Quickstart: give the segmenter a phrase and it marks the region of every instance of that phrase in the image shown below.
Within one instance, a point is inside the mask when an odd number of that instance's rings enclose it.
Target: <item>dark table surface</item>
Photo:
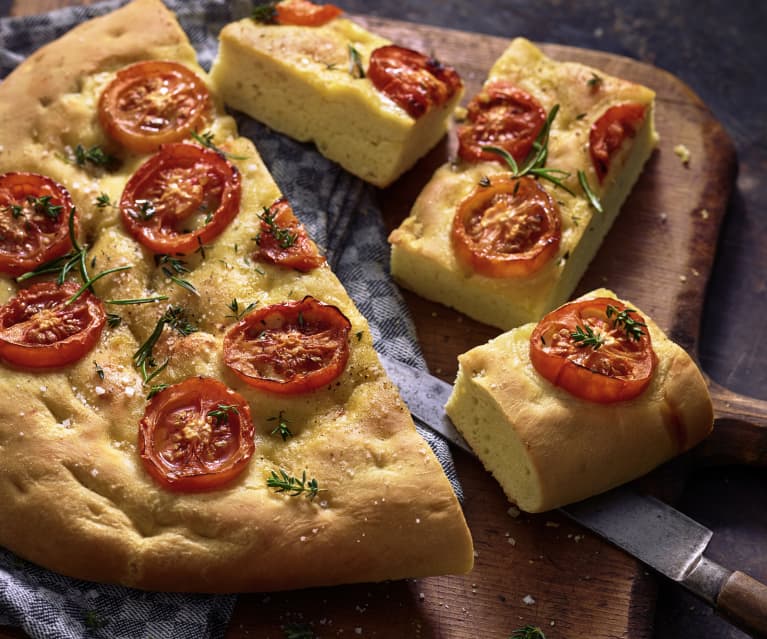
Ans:
[[[767,240],[767,82],[761,80],[767,60],[767,3],[760,0],[654,0],[575,0],[401,0],[395,3],[372,0],[344,0],[340,3],[346,11],[507,37],[521,35],[535,41],[562,44],[612,52],[650,63],[677,76],[697,93],[730,134],[738,151],[739,173],[720,237],[715,265],[707,288],[699,348],[701,366],[714,380],[736,392],[767,400]],[[723,468],[694,474],[678,507],[715,531],[709,554],[712,558],[767,582],[767,473],[763,469]],[[655,623],[657,639],[737,638],[746,636],[715,616],[707,607],[676,587],[662,583]],[[0,0],[0,14],[7,15],[14,3]]]
[[[655,65],[677,76],[696,92],[725,127],[737,147],[739,172],[720,237],[716,260],[706,293],[699,348],[701,366],[714,380],[742,394],[767,400],[767,324],[762,317],[767,311],[767,82],[761,80],[767,60],[767,2],[752,0],[613,1],[607,0],[405,0],[383,3],[372,0],[344,0],[343,7],[349,11],[506,37],[521,35],[535,41],[569,45],[615,53]],[[725,468],[693,475],[678,507],[715,531],[709,555],[727,566],[739,568],[760,579],[767,581],[767,472],[762,469]],[[686,592],[668,584],[661,585],[655,623],[657,639],[711,639],[745,637]]]

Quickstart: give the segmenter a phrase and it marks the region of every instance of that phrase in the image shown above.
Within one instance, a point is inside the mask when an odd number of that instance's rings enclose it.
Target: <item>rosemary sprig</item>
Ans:
[[[570,338],[579,346],[592,348],[596,351],[606,342],[603,334],[594,331],[590,326],[583,327],[577,324],[575,331],[570,333]]]
[[[545,635],[542,630],[538,627],[530,625],[526,625],[513,631],[510,639],[546,639]]]
[[[617,327],[622,326],[629,337],[638,342],[645,333],[643,329],[647,327],[646,323],[641,322],[631,317],[629,313],[636,313],[636,309],[625,309],[619,312],[616,307],[608,304],[606,308],[606,315],[608,319],[612,319],[613,327]]]
[[[579,182],[591,206],[599,213],[604,213],[604,210],[600,200],[592,190],[588,182],[588,178],[583,170],[579,170],[577,174]]]
[[[361,79],[365,78],[365,72],[361,56],[358,50],[351,44],[348,44],[349,64],[349,72],[352,77],[356,79]]]
[[[265,24],[278,24],[278,17],[276,7],[277,2],[269,2],[254,6],[251,15],[251,19],[258,23]]]
[[[216,408],[216,409],[208,411],[207,416],[211,417],[215,422],[217,424],[224,424],[228,423],[230,413],[231,414],[239,415],[239,411],[236,405],[232,405],[219,403]]]
[[[234,155],[224,151],[213,142],[214,134],[210,131],[200,134],[193,130],[190,135],[196,142],[202,146],[212,150],[224,159],[237,160],[244,160],[248,157]]]
[[[291,476],[284,470],[280,469],[279,476],[276,471],[272,470],[270,475],[267,479],[267,486],[274,489],[279,493],[285,493],[291,496],[297,496],[305,494],[309,500],[313,500],[322,489],[319,488],[317,480],[313,478],[307,482],[306,477],[306,471],[303,471],[301,479]]]
[[[166,254],[159,254],[154,256],[156,265],[160,267],[163,273],[174,283],[195,295],[199,296],[199,292],[193,284],[180,276],[190,272],[186,265],[185,261]]]
[[[105,300],[105,303],[115,305],[134,305],[164,301],[168,300],[168,296],[154,296],[156,297],[139,298],[121,299]]]
[[[258,302],[252,302],[245,307],[240,309],[240,304],[236,298],[233,298],[229,305],[226,307],[233,312],[225,317],[231,317],[238,321],[245,315],[255,308]]]
[[[185,310],[179,306],[170,306],[157,322],[151,334],[133,355],[134,364],[142,374],[145,384],[147,384],[163,370],[168,365],[169,357],[159,367],[153,356],[153,350],[159,339],[166,325],[185,336],[197,331],[198,329],[188,321]],[[156,369],[150,373],[147,368]]]
[[[288,426],[288,420],[284,416],[283,411],[280,411],[277,417],[274,416],[267,419],[268,422],[277,422],[277,424],[273,430],[271,430],[270,434],[275,435],[280,435],[283,441],[285,441],[294,435]]]
[[[274,237],[280,247],[284,249],[292,247],[298,239],[298,235],[291,232],[289,228],[280,227],[276,222],[274,215],[268,207],[264,207],[262,214],[258,215],[259,218],[267,227],[268,232]],[[260,240],[261,234],[259,233],[255,239],[256,243],[260,245]]]

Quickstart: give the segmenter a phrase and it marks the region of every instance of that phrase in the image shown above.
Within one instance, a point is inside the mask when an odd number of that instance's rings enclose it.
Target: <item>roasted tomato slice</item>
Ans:
[[[234,479],[244,470],[254,451],[254,430],[249,405],[243,397],[220,382],[211,378],[193,377],[168,387],[161,391],[149,401],[139,427],[139,453],[146,469],[162,486],[179,491],[199,491],[219,488]]]
[[[318,5],[306,0],[289,0],[280,2],[275,5],[276,17],[276,22],[285,25],[310,26],[320,26],[341,15],[342,11],[339,7],[331,4]]]
[[[536,138],[545,124],[547,114],[537,100],[524,91],[505,81],[495,81],[484,87],[470,102],[467,109],[467,123],[458,128],[459,156],[469,162],[488,161],[505,162],[502,155],[481,149],[487,145],[505,149],[520,164],[529,154]]]
[[[458,74],[454,69],[418,52],[395,45],[387,45],[374,50],[370,57],[368,76],[377,90],[388,97],[415,119],[419,118],[432,109],[442,106],[462,87],[462,82]]]
[[[530,338],[530,358],[535,369],[550,382],[577,397],[597,403],[609,403],[633,399],[643,392],[651,381],[657,361],[644,320],[635,310],[627,308],[623,303],[611,298],[597,298],[568,303],[546,315],[537,325]]]
[[[304,227],[296,217],[288,201],[284,198],[280,198],[260,215],[261,225],[259,233],[256,239],[257,249],[253,255],[254,259],[264,261],[286,267],[295,269],[302,272],[307,272],[325,263],[325,257],[319,254],[316,244],[309,237]]]
[[[209,92],[205,84],[193,71],[176,62],[153,60],[133,64],[120,70],[102,93],[98,105],[99,119],[103,128],[110,137],[131,151],[138,153],[149,153],[158,149],[161,144],[180,141],[189,137],[192,131],[202,128],[210,115],[211,101]]]
[[[224,339],[224,358],[227,365],[242,379],[251,386],[276,393],[295,394],[311,391],[331,383],[344,371],[349,355],[348,335],[352,325],[338,308],[324,304],[307,295],[303,300],[276,304],[253,311],[229,329]]]
[[[74,302],[68,302],[80,288],[75,282],[69,282],[59,285],[54,282],[41,282],[18,292],[16,296],[0,308],[0,359],[23,368],[47,368],[63,366],[76,362],[88,353],[98,341],[106,320],[106,314],[100,300],[88,291],[83,292]]]
[[[610,168],[612,158],[621,147],[626,139],[634,137],[645,118],[646,106],[635,103],[625,103],[608,108],[596,121],[592,126],[589,141],[591,158],[600,183],[602,183]]]
[[[224,158],[213,150],[189,143],[175,143],[164,146],[141,166],[128,182],[121,197],[120,210],[124,226],[133,237],[155,253],[174,254],[188,254],[216,238],[238,213],[241,193],[241,181],[239,171]]]
[[[74,206],[67,190],[52,179],[39,174],[18,172],[0,175],[0,271],[15,277],[66,254],[71,248],[68,223],[70,214]]]
[[[546,191],[536,180],[528,176],[516,178],[507,173],[487,178],[487,182],[476,187],[473,192],[460,203],[453,220],[452,233],[452,245],[459,261],[476,272],[485,276],[498,278],[527,276],[539,270],[556,254],[561,238],[560,212],[556,203]]]

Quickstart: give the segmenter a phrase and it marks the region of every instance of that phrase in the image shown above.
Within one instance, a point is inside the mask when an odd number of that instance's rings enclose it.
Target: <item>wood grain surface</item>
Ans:
[[[477,461],[458,450],[455,463],[466,493],[465,510],[476,545],[476,566],[472,574],[377,584],[240,596],[226,638],[284,638],[289,624],[306,624],[319,637],[373,637],[381,639],[474,639],[481,637],[504,639],[516,628],[528,624],[539,625],[549,638],[650,639],[657,584],[655,577],[634,560],[556,513],[512,516],[503,493]],[[639,306],[695,356],[705,286],[713,263],[717,236],[735,175],[735,152],[725,132],[703,103],[678,79],[649,65],[603,53],[546,44],[545,51],[556,59],[582,61],[604,71],[651,86],[657,93],[657,126],[662,140],[576,293],[606,285]],[[764,464],[767,459],[767,439],[765,425],[767,410],[764,403],[744,398],[712,384],[717,410],[717,431],[707,443],[642,480],[641,484],[673,501],[691,467],[702,464],[739,463]],[[400,44],[431,53],[457,67],[467,84],[467,99],[479,88],[488,69],[509,42],[498,38],[359,16],[357,20]],[[457,354],[496,335],[498,331],[405,292],[430,371],[447,380],[454,378]],[[452,134],[393,186],[379,194],[388,228],[395,228],[408,213],[412,201],[433,171],[454,153]],[[16,3],[17,12],[31,13],[42,9],[43,2]],[[682,143],[690,150],[690,164],[683,164],[673,149]],[[25,636],[14,629],[0,629],[0,639]]]

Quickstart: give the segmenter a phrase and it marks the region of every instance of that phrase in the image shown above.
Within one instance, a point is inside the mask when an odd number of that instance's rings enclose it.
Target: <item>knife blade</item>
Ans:
[[[730,570],[705,557],[704,553],[713,535],[712,531],[668,505],[652,497],[640,494],[625,485],[605,493],[559,509],[565,515],[619,547],[666,577],[683,586],[713,607],[724,617],[742,629],[759,637],[767,637],[767,586],[742,572]],[[473,451],[451,422],[444,409],[453,387],[428,373],[381,355],[381,361],[390,378],[397,386],[412,415],[453,444],[473,455]]]

